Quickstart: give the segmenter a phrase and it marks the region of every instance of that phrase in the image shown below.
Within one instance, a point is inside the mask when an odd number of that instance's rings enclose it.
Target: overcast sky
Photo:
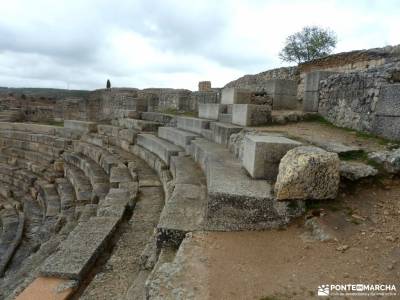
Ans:
[[[0,86],[19,87],[46,87],[80,89],[104,88],[107,77],[111,80],[113,86],[144,87],[167,87],[197,89],[198,81],[211,79],[213,86],[221,86],[240,76],[286,65],[279,60],[278,54],[287,36],[307,25],[328,27],[337,33],[338,41],[336,52],[400,44],[400,0],[298,0],[250,0],[244,1],[226,0],[106,0],[2,0],[0,8]]]

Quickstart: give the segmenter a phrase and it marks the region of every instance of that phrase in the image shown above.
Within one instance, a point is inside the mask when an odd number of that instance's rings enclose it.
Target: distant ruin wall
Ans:
[[[360,72],[353,72],[333,75],[320,82],[319,101],[318,112],[327,119],[338,126],[351,128],[357,130],[372,133],[391,139],[400,140],[400,83],[396,82],[397,74],[400,74],[400,65],[398,66],[375,68]]]
[[[266,81],[273,79],[286,79],[298,81],[299,79],[299,75],[297,67],[283,67],[279,68],[270,70],[253,75],[246,75],[236,80],[232,81],[225,85],[225,87],[232,87],[245,88],[257,92],[261,92],[264,87],[265,87]]]

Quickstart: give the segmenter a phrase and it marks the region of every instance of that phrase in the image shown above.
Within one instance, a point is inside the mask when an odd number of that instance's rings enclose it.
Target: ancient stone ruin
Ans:
[[[380,174],[400,174],[400,150],[395,143],[400,137],[400,46],[337,54],[289,68],[275,69],[255,75],[247,75],[229,83],[224,88],[212,88],[209,81],[199,82],[199,90],[113,88],[90,91],[73,91],[0,88],[0,299],[53,299],[211,299],[207,281],[207,258],[202,256],[204,251],[194,236],[216,231],[230,232],[286,228],[295,219],[307,215],[307,204],[314,201],[334,201],[340,191],[342,182],[353,182]],[[318,139],[271,130],[275,126],[322,118],[339,127],[344,127],[392,141],[391,147],[381,151],[371,151],[322,136]],[[343,158],[364,153],[374,165],[359,161],[349,161]]]

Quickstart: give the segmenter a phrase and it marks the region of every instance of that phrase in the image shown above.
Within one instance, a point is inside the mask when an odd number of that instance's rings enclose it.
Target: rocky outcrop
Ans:
[[[309,146],[295,148],[289,151],[282,159],[279,166],[279,172],[275,188],[276,196],[278,200],[309,199],[314,199],[318,200],[325,199],[334,199],[337,195],[340,177],[339,174],[339,166],[340,162],[337,154],[328,152],[320,148]]]

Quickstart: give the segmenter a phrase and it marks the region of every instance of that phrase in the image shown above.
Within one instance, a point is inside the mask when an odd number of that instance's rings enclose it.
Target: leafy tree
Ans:
[[[285,45],[279,55],[279,56],[283,61],[300,63],[323,57],[328,55],[332,52],[336,45],[337,41],[336,35],[333,31],[315,26],[303,27],[303,30],[287,37]]]
[[[111,87],[111,83],[109,79],[108,78],[106,85],[107,89],[110,89]]]

